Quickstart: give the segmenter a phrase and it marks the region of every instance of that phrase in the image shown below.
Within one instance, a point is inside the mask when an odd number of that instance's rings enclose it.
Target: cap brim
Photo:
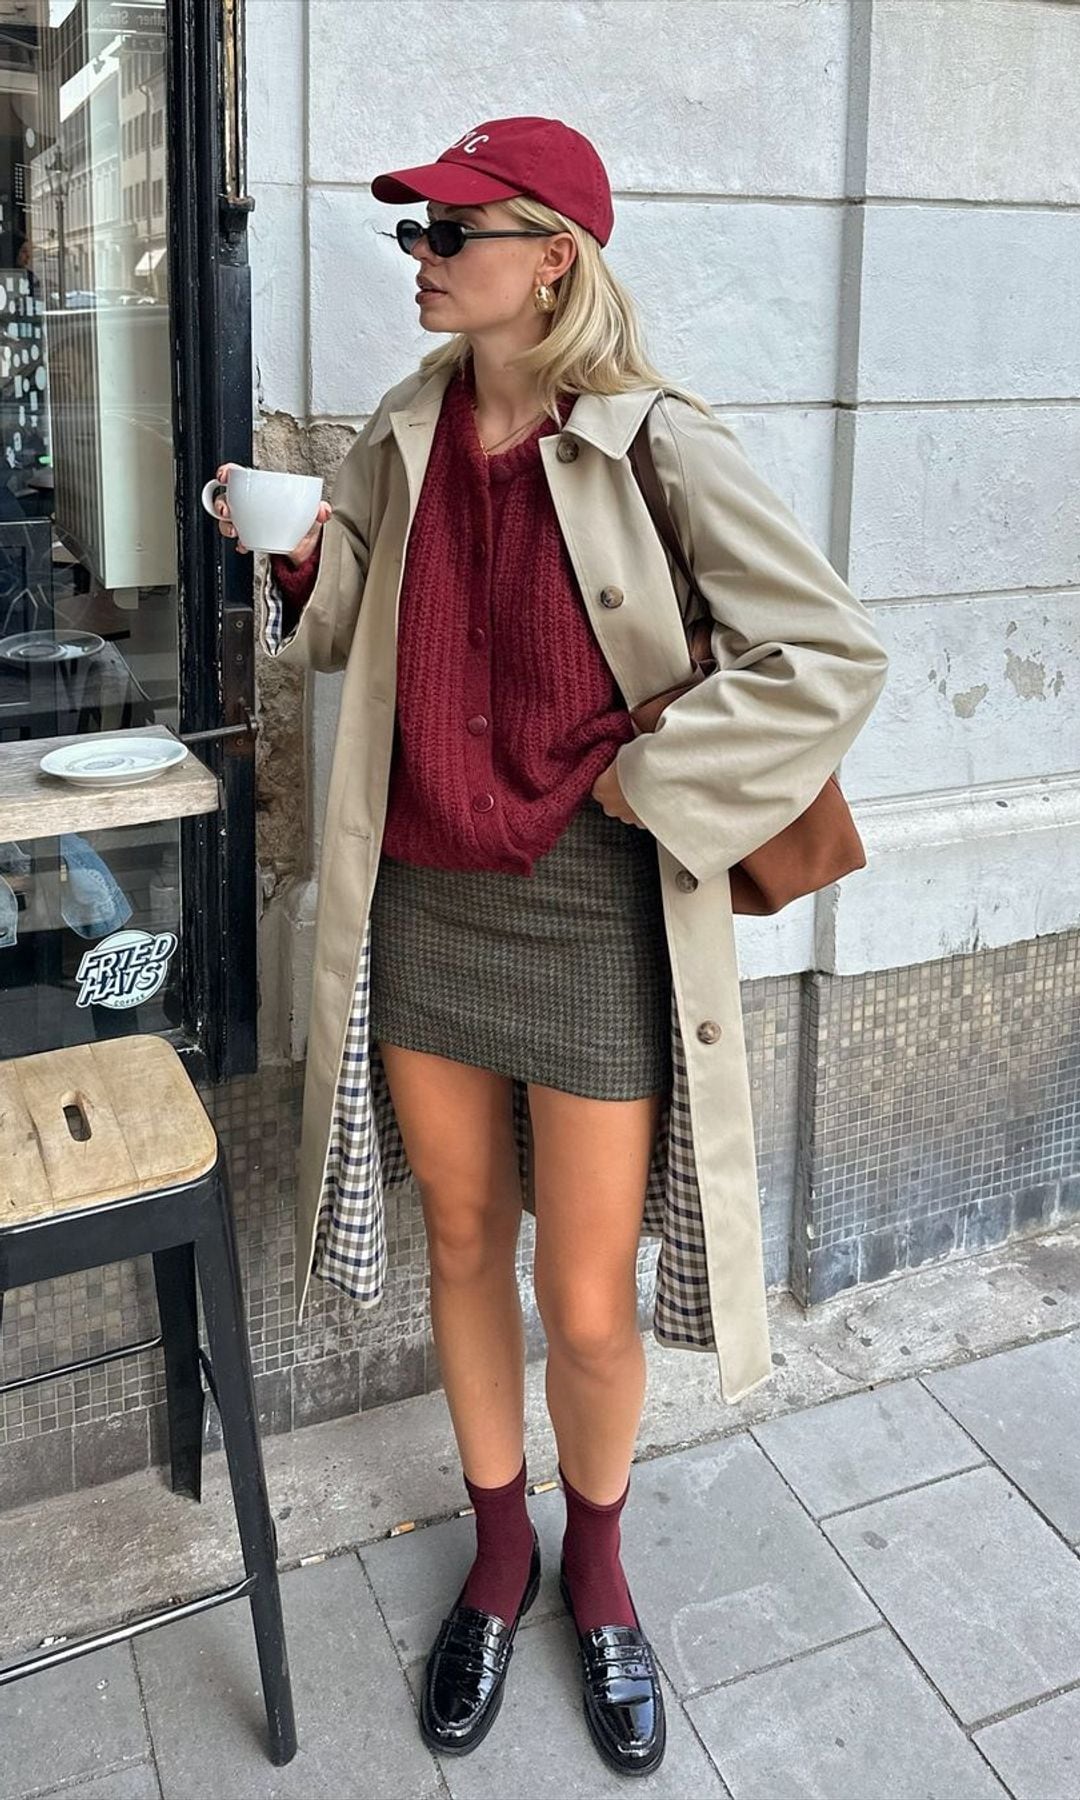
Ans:
[[[447,162],[438,163],[382,174],[372,179],[371,188],[374,199],[399,204],[418,199],[432,200],[447,205],[478,205],[516,197],[521,191],[478,170]]]

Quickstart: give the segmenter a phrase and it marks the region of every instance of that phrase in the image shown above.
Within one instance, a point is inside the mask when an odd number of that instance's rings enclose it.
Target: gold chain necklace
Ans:
[[[486,458],[511,439],[530,429],[545,418],[547,412],[543,410],[531,420],[507,434],[503,438],[488,446],[483,443],[476,422],[477,405],[475,399],[471,399],[471,403],[477,437],[482,451]]]

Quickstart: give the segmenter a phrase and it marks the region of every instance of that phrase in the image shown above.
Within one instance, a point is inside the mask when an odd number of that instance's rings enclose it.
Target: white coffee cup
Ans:
[[[322,497],[322,478],[285,472],[257,470],[236,465],[229,468],[225,483],[213,478],[204,485],[201,498],[204,509],[218,519],[213,502],[224,493],[241,543],[253,550],[282,553],[294,549],[314,523]]]

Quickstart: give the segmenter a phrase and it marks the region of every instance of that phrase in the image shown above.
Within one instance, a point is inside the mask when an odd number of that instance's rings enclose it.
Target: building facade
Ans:
[[[611,173],[617,213],[607,258],[638,300],[653,361],[707,398],[873,614],[891,658],[889,684],[840,774],[868,853],[868,867],[770,920],[737,920],[770,1283],[808,1303],[1051,1226],[1080,1214],[1080,730],[1075,690],[1080,677],[1080,301],[1074,276],[1080,236],[1080,8],[1060,0],[617,0],[467,0],[452,9],[413,0],[248,0],[245,25],[254,460],[330,476],[379,397],[431,345],[414,320],[409,268],[387,231],[398,212],[371,200],[375,172],[431,158],[479,120],[517,112],[560,116],[593,137]],[[285,1430],[418,1392],[439,1382],[427,1328],[427,1271],[419,1201],[404,1191],[388,1224],[392,1272],[384,1305],[369,1314],[317,1284],[302,1327],[294,1323],[292,1200],[325,792],[341,678],[303,676],[260,659],[254,817],[258,886],[258,1066],[202,1087],[230,1155],[242,1235],[260,1404],[266,1429]],[[140,1467],[159,1448],[161,1387],[150,1365],[91,1378],[71,1396],[8,1404],[0,1453],[0,1502]],[[137,249],[122,283],[160,281],[153,70],[125,92],[120,68],[114,168],[119,227],[138,219]],[[29,1367],[47,1343],[74,1351],[101,1327],[101,1293],[60,1283],[50,1311],[21,1295],[3,1346]],[[124,1270],[105,1277],[106,1328],[136,1330],[152,1316],[147,1279]],[[543,1346],[529,1291],[530,1221],[525,1220],[520,1268],[532,1349]],[[647,1320],[653,1245],[641,1258],[642,1321]]]

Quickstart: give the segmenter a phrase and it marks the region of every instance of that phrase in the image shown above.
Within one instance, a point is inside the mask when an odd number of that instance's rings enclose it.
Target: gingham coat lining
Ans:
[[[388,1273],[384,1189],[411,1180],[411,1172],[378,1048],[369,1035],[369,999],[371,918],[366,919],[335,1094],[331,1132],[325,1162],[312,1272],[367,1308],[383,1299]],[[694,1156],[686,1063],[673,985],[671,991],[672,1083],[659,1123],[647,1182],[642,1235],[660,1237],[653,1314],[653,1335],[666,1346],[707,1351],[716,1348],[711,1318],[704,1229]],[[523,1196],[530,1187],[530,1138],[526,1083],[513,1080],[513,1124]],[[268,563],[263,585],[265,647],[273,654],[282,644],[283,600]]]

